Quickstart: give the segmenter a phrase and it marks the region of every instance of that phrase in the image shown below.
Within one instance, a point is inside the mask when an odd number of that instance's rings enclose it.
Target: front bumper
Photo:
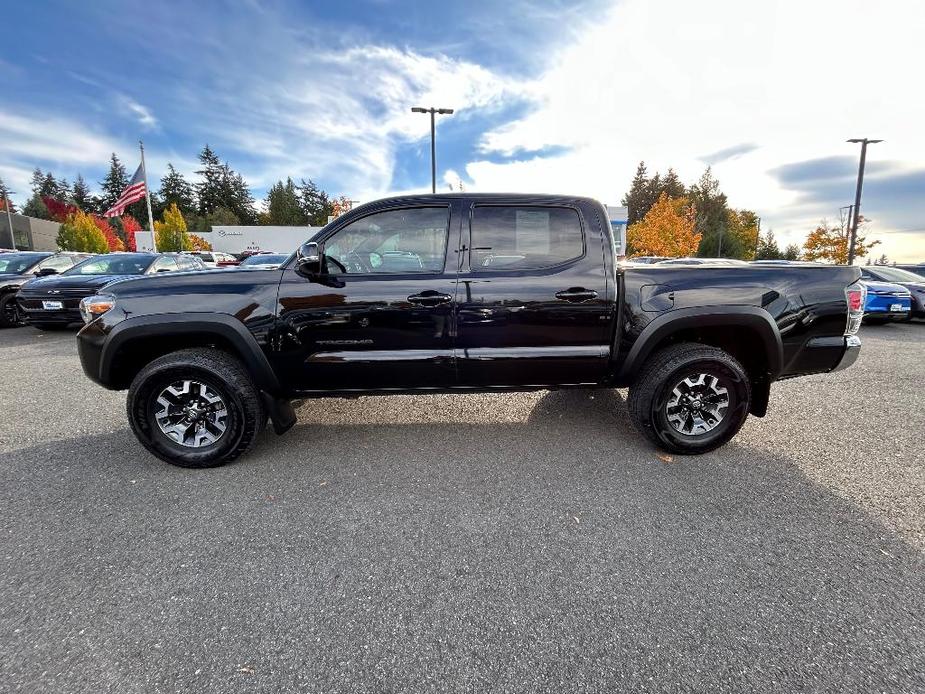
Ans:
[[[27,323],[60,324],[83,323],[79,308],[79,303],[82,297],[66,297],[51,295],[25,295],[21,292],[17,297],[19,308]],[[59,309],[45,309],[43,304],[45,300],[60,302],[63,307]]]
[[[99,319],[87,324],[78,332],[77,338],[78,354],[84,373],[94,382],[109,389],[109,384],[103,381],[101,372],[102,352],[107,335],[101,328]]]

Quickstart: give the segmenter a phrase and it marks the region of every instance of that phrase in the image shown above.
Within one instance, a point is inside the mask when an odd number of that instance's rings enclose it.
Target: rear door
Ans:
[[[608,363],[611,304],[608,300],[601,231],[596,221],[587,218],[576,204],[482,204],[469,204],[464,254],[457,290],[457,365],[461,386],[507,386],[597,383],[604,378]]]

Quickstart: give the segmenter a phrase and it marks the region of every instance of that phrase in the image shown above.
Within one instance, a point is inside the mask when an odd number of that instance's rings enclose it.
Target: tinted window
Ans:
[[[44,256],[36,254],[27,253],[25,254],[11,253],[9,254],[0,254],[0,273],[20,274],[39,262]]]
[[[328,259],[328,270],[335,273],[339,272],[377,274],[431,273],[442,272],[445,257],[448,223],[448,207],[393,210],[372,214],[346,226],[325,242],[324,251]]]
[[[583,238],[579,216],[575,210],[564,208],[481,206],[474,208],[471,225],[471,246],[470,263],[472,271],[509,270],[532,269],[554,266],[581,257],[584,251]]]
[[[57,270],[59,272],[68,269],[74,265],[74,261],[71,257],[62,255],[56,255],[41,263],[39,267],[43,269],[49,268]]]
[[[176,271],[178,268],[177,263],[173,257],[168,256],[164,256],[157,259],[153,265],[152,272],[157,272]]]
[[[65,273],[69,275],[124,275],[143,274],[151,263],[153,256],[148,254],[112,254],[94,257],[77,264]]]

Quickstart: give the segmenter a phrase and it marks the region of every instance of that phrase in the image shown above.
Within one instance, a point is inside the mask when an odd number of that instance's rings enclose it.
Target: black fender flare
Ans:
[[[136,339],[154,339],[167,336],[181,336],[185,334],[214,335],[228,341],[244,364],[259,389],[275,396],[281,392],[280,384],[266,356],[253,335],[240,320],[229,314],[219,313],[181,313],[175,314],[152,314],[128,318],[114,326],[104,343],[100,357],[99,372],[101,380],[105,383],[111,382],[111,374],[116,356],[125,344]]]
[[[783,346],[781,336],[776,323],[768,312],[756,306],[733,305],[729,306],[712,306],[681,308],[661,314],[645,327],[633,344],[617,374],[617,382],[631,382],[633,374],[637,373],[658,344],[675,332],[690,328],[713,327],[744,327],[754,330],[761,336],[768,365],[768,381],[776,380],[783,368]]]

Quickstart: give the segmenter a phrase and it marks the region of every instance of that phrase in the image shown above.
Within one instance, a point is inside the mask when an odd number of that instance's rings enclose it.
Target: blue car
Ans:
[[[871,280],[866,280],[862,278],[861,282],[866,286],[867,294],[864,315],[864,322],[871,323],[883,323],[889,321],[909,320],[911,313],[911,294],[909,290],[896,284]]]
[[[925,277],[895,266],[873,265],[862,268],[862,281],[886,282],[902,286],[911,293],[911,315],[915,318],[925,318]]]

